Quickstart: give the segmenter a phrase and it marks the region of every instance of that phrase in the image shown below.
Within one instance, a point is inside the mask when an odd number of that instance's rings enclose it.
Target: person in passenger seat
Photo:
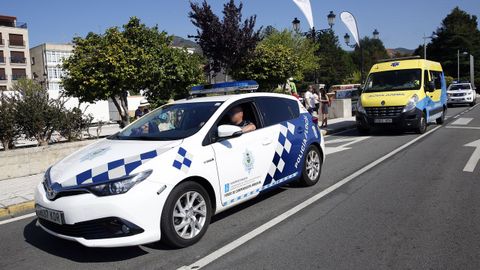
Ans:
[[[255,124],[250,121],[251,120],[245,119],[244,120],[244,115],[243,108],[240,106],[235,106],[230,110],[228,114],[230,119],[231,124],[239,127],[242,128],[242,132],[246,133],[252,131],[254,131],[256,128]]]

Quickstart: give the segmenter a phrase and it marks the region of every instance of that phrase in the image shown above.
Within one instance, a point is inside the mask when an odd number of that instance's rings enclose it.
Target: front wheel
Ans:
[[[416,131],[418,134],[422,134],[426,132],[427,128],[427,125],[425,113],[422,113],[421,117],[418,122],[418,126],[416,130]]]
[[[444,124],[445,120],[446,109],[444,109],[442,113],[441,117],[437,118],[436,121],[437,124],[440,125]]]
[[[306,186],[313,186],[319,181],[321,172],[322,162],[322,157],[320,156],[320,152],[318,148],[314,145],[310,145],[307,151],[305,156],[303,165],[302,174],[299,181],[301,185]]]
[[[209,225],[212,213],[212,208],[210,199],[207,191],[198,183],[189,181],[180,184],[174,188],[165,203],[162,214],[161,221],[161,234],[162,242],[174,248],[182,248],[192,245],[200,240],[205,233]]]

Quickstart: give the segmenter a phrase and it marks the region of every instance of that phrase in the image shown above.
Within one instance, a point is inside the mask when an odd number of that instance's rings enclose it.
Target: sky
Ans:
[[[0,0],[0,14],[16,16],[18,21],[27,22],[29,30],[30,47],[45,43],[69,43],[75,35],[84,36],[89,32],[103,32],[107,27],[124,25],[131,16],[137,16],[145,23],[152,26],[158,24],[160,28],[170,34],[185,37],[190,34],[196,34],[196,29],[191,23],[187,16],[190,9],[188,0],[42,0]],[[414,49],[423,42],[424,33],[429,34],[440,26],[442,19],[456,6],[478,17],[480,16],[480,2],[476,0],[404,0],[400,1],[378,0],[311,0],[315,27],[321,29],[328,27],[326,15],[332,10],[337,16],[336,22],[333,28],[343,45],[343,35],[348,31],[340,20],[339,15],[342,11],[350,11],[357,19],[361,36],[372,36],[373,29],[378,29],[381,39],[387,48],[393,48],[402,47],[410,49]],[[302,13],[291,0],[243,0],[244,7],[243,16],[257,15],[257,26],[264,26],[271,25],[279,29],[292,28],[292,21],[295,16],[300,19],[303,31],[308,31],[308,24]],[[216,13],[221,14],[222,6],[228,0],[207,0]]]

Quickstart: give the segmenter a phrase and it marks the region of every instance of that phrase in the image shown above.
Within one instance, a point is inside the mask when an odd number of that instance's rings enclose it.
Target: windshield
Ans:
[[[471,89],[470,84],[455,84],[450,86],[449,90],[467,90]]]
[[[131,125],[122,131],[111,137],[111,139],[130,140],[176,140],[188,137],[200,130],[222,103],[220,102],[202,102],[198,103],[191,103],[166,105],[137,120]]]
[[[364,92],[382,92],[387,91],[410,90],[419,90],[421,86],[421,69],[407,69],[405,70],[400,70],[379,72],[371,73],[368,78],[366,83]]]

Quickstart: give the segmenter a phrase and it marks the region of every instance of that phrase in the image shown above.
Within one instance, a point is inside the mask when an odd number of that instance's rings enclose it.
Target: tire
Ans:
[[[299,180],[300,185],[305,186],[313,186],[319,181],[321,173],[322,165],[322,157],[320,152],[318,148],[314,145],[310,145],[308,149],[304,158],[303,166],[302,170],[302,174]]]
[[[425,133],[427,129],[427,125],[425,113],[422,113],[420,120],[419,118],[418,127],[416,129],[416,133],[421,134]]]
[[[476,104],[475,100],[474,102],[473,102],[469,104],[471,108],[472,107],[476,105]]]
[[[442,116],[436,119],[436,123],[439,125],[443,125],[445,121],[445,115],[447,110],[444,107],[442,114]]]
[[[174,188],[168,197],[163,208],[161,220],[161,242],[173,248],[183,248],[194,244],[202,238],[208,228],[212,214],[212,205],[208,193],[203,186],[195,182],[187,181]],[[189,209],[180,211],[177,203]],[[190,207],[186,197],[194,200]],[[179,226],[178,233],[175,224],[180,225],[184,222],[185,226]],[[197,212],[195,210],[195,206],[200,206]],[[201,226],[200,231],[196,226]],[[192,231],[192,227],[198,229]],[[204,215],[200,214],[202,211]],[[185,234],[182,236],[182,232]]]

